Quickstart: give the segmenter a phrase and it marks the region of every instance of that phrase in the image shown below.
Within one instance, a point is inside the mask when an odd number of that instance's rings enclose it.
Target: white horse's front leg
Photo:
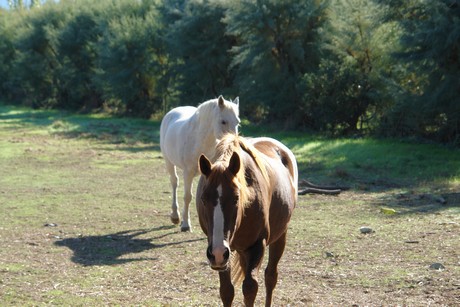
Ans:
[[[170,181],[172,189],[172,210],[170,216],[171,220],[174,224],[178,224],[180,222],[180,218],[179,207],[177,200],[177,191],[179,179],[177,175],[176,168],[172,163],[167,160],[166,159],[166,164],[167,170],[170,176]]]
[[[188,172],[184,172],[184,205],[182,215],[183,219],[181,225],[181,231],[185,232],[189,231],[191,232],[192,231],[191,227],[190,216],[189,206],[192,198],[192,189],[193,175],[192,175]]]

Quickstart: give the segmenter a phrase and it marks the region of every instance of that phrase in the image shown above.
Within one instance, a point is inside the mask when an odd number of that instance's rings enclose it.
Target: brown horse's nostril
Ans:
[[[224,254],[224,258],[226,262],[229,258],[230,254],[230,252],[228,248],[227,248]]]
[[[213,246],[209,245],[206,251],[207,258],[211,261],[215,261],[215,257],[212,253],[212,247]]]

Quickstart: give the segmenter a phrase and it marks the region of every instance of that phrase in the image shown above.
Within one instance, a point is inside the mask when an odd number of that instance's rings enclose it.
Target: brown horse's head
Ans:
[[[240,155],[234,151],[226,167],[225,162],[217,162],[213,166],[206,156],[202,155],[199,160],[199,167],[201,172],[204,176],[204,184],[202,188],[201,198],[203,214],[204,218],[201,222],[206,230],[208,240],[207,257],[212,268],[221,271],[227,269],[230,256],[230,242],[231,236],[237,222],[239,207],[241,204],[240,184],[237,178],[240,172],[241,164]]]

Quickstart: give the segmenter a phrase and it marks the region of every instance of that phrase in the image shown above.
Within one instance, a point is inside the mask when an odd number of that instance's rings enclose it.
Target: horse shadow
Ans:
[[[162,248],[168,246],[203,240],[204,239],[195,239],[158,244],[152,243],[152,241],[160,239],[175,233],[174,231],[155,237],[146,239],[136,238],[138,236],[153,232],[175,228],[175,225],[165,226],[149,229],[145,229],[121,231],[116,233],[97,236],[82,236],[67,238],[54,242],[54,245],[68,248],[73,251],[72,262],[86,266],[101,265],[118,265],[136,261],[157,260],[157,258],[147,257],[132,257],[126,258],[122,256],[135,253],[140,253],[151,249]]]

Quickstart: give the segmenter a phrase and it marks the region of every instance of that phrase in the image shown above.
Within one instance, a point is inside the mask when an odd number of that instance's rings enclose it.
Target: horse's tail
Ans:
[[[234,286],[241,284],[245,277],[245,274],[243,269],[241,265],[240,258],[238,252],[233,252],[232,254],[230,266],[231,270],[231,279]]]

